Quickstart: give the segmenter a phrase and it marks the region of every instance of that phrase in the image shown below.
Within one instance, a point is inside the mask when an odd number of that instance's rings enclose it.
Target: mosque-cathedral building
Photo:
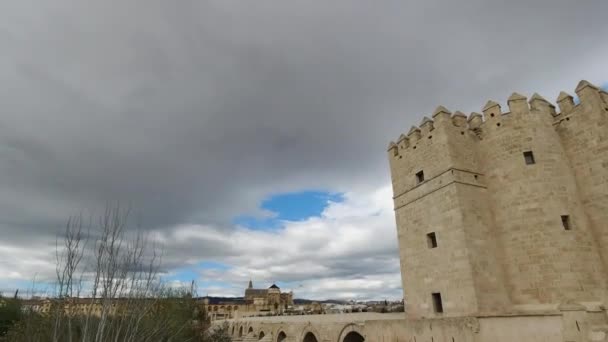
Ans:
[[[202,298],[202,304],[212,321],[224,319],[229,319],[254,316],[267,315],[280,315],[293,306],[293,292],[281,292],[281,290],[275,283],[266,289],[257,289],[253,287],[253,283],[250,279],[248,286],[245,290],[244,298],[228,298],[214,299],[210,297],[206,297]]]
[[[246,303],[272,311],[273,310],[279,312],[286,309],[293,304],[293,292],[282,293],[280,289],[276,284],[272,284],[268,289],[255,289],[251,280],[250,281],[248,287],[245,291],[244,299]]]

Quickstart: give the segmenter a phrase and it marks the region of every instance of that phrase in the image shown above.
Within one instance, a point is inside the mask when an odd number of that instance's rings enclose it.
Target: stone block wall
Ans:
[[[555,118],[554,127],[559,136],[571,167],[575,176],[576,183],[583,206],[584,213],[592,232],[592,237],[596,242],[603,261],[602,265],[595,264],[591,265],[596,273],[606,273],[608,269],[608,190],[608,137],[608,94],[587,82],[581,82],[575,91],[581,102],[575,106],[572,96],[565,93],[560,94],[558,101],[561,111]],[[605,297],[604,302],[608,302]]]
[[[508,100],[509,112],[503,113],[498,103],[489,101],[483,109],[483,115],[473,113],[468,118],[460,112],[452,114],[440,105],[432,119],[424,118],[420,128],[415,127],[389,146],[388,152],[391,168],[404,289],[410,315],[429,317],[509,312],[543,308],[554,308],[562,302],[582,302],[592,306],[605,301],[608,248],[608,105],[606,94],[583,80],[576,89],[581,102],[577,106],[562,94],[558,100],[561,112],[536,93],[529,99],[515,92]],[[431,249],[425,240],[430,232],[436,233],[437,247]],[[434,304],[433,293],[440,293],[442,310]]]

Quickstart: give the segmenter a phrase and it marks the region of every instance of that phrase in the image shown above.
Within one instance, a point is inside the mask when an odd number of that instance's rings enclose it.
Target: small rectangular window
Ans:
[[[427,234],[427,243],[429,248],[436,248],[437,246],[437,241],[436,234],[433,232]]]
[[[443,307],[441,295],[440,293],[432,293],[433,306],[435,314],[436,313],[443,313]]]
[[[416,177],[417,183],[418,184],[422,183],[424,180],[424,172],[422,171],[420,171],[416,173]]]
[[[572,228],[570,220],[569,215],[562,215],[561,218],[562,224],[564,229],[567,230],[571,230]]]
[[[535,163],[535,161],[534,156],[532,151],[525,151],[527,152],[523,152],[524,157],[526,165],[536,164]]]

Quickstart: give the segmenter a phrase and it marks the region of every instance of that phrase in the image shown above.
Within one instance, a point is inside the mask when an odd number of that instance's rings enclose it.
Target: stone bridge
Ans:
[[[592,315],[592,321],[605,322],[605,312],[588,312],[576,306],[565,311],[553,310],[543,312],[520,314],[430,318],[406,318],[403,313],[361,313],[291,316],[253,317],[222,321],[216,321],[215,324],[227,323],[233,341],[238,342],[420,342],[500,342],[597,341],[608,342],[608,325],[595,325],[578,323],[590,320],[584,316]]]
[[[353,313],[351,314],[339,314],[317,315],[289,316],[261,317],[252,317],[235,320],[228,320],[229,332],[235,342],[246,341],[275,342],[354,342],[373,341],[366,338],[367,334],[366,329],[370,321],[404,319],[404,313],[391,314],[369,313]]]

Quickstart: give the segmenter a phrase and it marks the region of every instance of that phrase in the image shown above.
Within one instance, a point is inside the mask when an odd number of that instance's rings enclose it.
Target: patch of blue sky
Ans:
[[[18,289],[18,296],[24,298],[28,298],[32,296],[52,296],[56,288],[54,281],[42,281],[33,279],[32,281],[26,280],[8,280],[4,282],[0,283],[0,293],[5,296],[13,296]]]
[[[197,296],[215,296],[242,297],[245,288],[247,284],[243,284],[240,286],[236,286],[230,283],[222,281],[204,280],[197,283]]]
[[[173,272],[166,278],[167,280],[185,282],[189,282],[193,280],[197,280],[200,276],[201,275],[192,268],[188,267],[189,268],[182,268],[177,270]]]
[[[197,287],[200,289],[205,289],[212,288],[216,289],[219,288],[224,289],[228,289],[233,287],[233,284],[227,282],[221,281],[207,280],[203,280],[199,282],[197,282]],[[246,285],[246,284],[243,285],[243,291]],[[199,293],[199,295],[203,295],[201,294]]]
[[[185,267],[178,269],[166,278],[169,280],[175,280],[185,282],[189,282],[193,280],[197,280],[201,277],[199,270],[211,270],[224,271],[229,270],[230,266],[219,262],[211,261],[204,261],[194,265]]]
[[[335,193],[324,191],[309,190],[297,192],[276,194],[269,197],[263,200],[260,207],[264,210],[273,213],[274,215],[267,217],[239,216],[234,221],[235,224],[255,230],[273,230],[281,227],[283,221],[302,221],[312,217],[317,217],[321,215],[324,209],[328,206],[330,202],[339,202],[343,201],[343,195],[339,193]]]

